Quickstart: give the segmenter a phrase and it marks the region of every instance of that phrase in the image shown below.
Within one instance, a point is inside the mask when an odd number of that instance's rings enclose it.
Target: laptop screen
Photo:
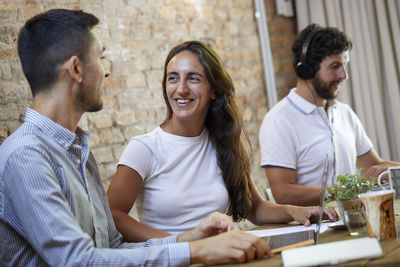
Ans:
[[[319,205],[320,209],[319,208],[319,213],[316,230],[315,231],[315,237],[314,235],[315,244],[318,244],[320,231],[321,222],[323,217],[323,206],[325,198],[326,189],[327,185],[328,163],[328,155],[327,153],[325,160],[323,173],[323,177],[321,186],[320,201]]]

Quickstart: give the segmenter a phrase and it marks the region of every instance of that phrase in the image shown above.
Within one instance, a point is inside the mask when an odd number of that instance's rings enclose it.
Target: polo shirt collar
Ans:
[[[25,115],[25,121],[33,124],[36,126],[44,133],[67,150],[69,150],[76,138],[79,143],[83,141],[83,144],[87,144],[90,135],[78,127],[75,134],[67,129],[63,127],[49,118],[34,110],[30,108],[28,108]]]
[[[311,103],[295,92],[296,88],[291,88],[290,93],[286,96],[290,104],[296,108],[296,109],[305,114],[310,114],[315,110],[319,107],[318,106],[312,103]],[[336,106],[336,100],[333,100],[331,104],[328,109],[337,107]]]

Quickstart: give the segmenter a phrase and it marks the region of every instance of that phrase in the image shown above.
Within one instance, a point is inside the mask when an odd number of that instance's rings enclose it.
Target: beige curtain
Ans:
[[[323,26],[329,26],[336,27],[344,31],[353,41],[353,48],[350,54],[349,79],[345,83],[339,98],[342,101],[352,106],[362,122],[376,149],[382,158],[400,161],[400,0],[295,0],[297,23],[299,31],[311,23],[317,23]]]

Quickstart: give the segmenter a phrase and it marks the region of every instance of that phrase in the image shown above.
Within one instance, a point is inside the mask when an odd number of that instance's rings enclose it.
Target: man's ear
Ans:
[[[71,79],[75,80],[76,82],[81,83],[83,78],[83,62],[76,56],[72,56],[65,62],[65,66],[69,75],[70,75]]]

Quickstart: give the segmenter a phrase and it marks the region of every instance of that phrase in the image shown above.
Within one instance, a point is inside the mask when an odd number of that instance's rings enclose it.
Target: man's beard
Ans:
[[[93,97],[88,96],[84,88],[81,88],[76,97],[77,101],[76,101],[78,106],[82,109],[83,112],[96,112],[101,110],[103,106],[103,103],[100,97],[99,97],[96,99],[89,99]]]
[[[313,79],[312,82],[313,87],[318,96],[323,99],[328,100],[332,100],[336,98],[337,94],[340,89],[340,87],[336,90],[331,90],[331,88],[335,85],[339,83],[343,80],[338,80],[332,81],[328,83],[324,82],[317,74]]]

